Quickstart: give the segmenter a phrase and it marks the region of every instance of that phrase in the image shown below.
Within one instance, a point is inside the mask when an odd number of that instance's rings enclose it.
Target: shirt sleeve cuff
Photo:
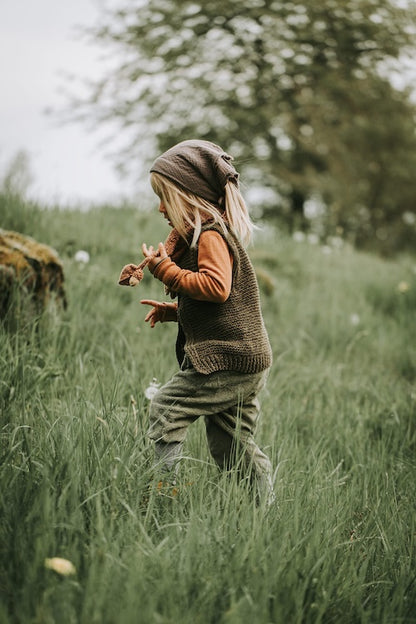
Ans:
[[[150,272],[157,277],[156,272],[156,271],[161,264],[166,261],[170,259],[167,255],[165,258],[158,259],[154,259],[150,261],[148,267]]]

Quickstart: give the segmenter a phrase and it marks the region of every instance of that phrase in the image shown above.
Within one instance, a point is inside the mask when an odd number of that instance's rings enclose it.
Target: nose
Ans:
[[[159,212],[163,214],[164,215],[166,215],[167,214],[166,209],[163,203],[164,202],[160,202],[159,208]]]

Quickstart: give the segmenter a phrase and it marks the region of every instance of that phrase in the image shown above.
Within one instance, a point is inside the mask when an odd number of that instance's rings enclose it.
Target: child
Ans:
[[[130,276],[146,264],[153,275],[162,282],[172,298],[177,297],[177,304],[142,299],[141,303],[152,306],[145,319],[153,329],[157,322],[178,321],[176,352],[180,369],[167,384],[161,387],[151,402],[149,436],[155,443],[155,455],[158,467],[173,473],[190,424],[200,417],[204,417],[209,450],[217,464],[224,469],[229,469],[238,463],[258,493],[272,499],[271,462],[255,443],[253,437],[259,414],[258,394],[264,385],[272,359],[271,349],[261,313],[258,286],[253,268],[243,245],[248,243],[253,227],[238,185],[238,174],[232,164],[231,159],[220,147],[207,141],[187,140],[173,147],[156,159],[151,168],[151,184],[160,201],[159,211],[173,229],[165,244],[159,243],[157,250],[143,243],[142,249],[145,260],[139,268],[129,264],[123,269],[119,283],[132,283]]]

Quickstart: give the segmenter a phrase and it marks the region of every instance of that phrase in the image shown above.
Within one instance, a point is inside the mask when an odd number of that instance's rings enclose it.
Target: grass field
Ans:
[[[209,457],[201,422],[191,427],[174,497],[147,490],[151,477],[152,448],[145,436],[149,403],[143,393],[153,378],[162,383],[176,370],[173,323],[151,329],[142,322],[146,311],[139,303],[140,297],[163,298],[162,285],[148,275],[136,290],[117,286],[120,266],[140,258],[139,243],[156,243],[168,234],[159,217],[127,208],[74,211],[41,211],[21,206],[3,214],[1,227],[20,229],[57,249],[64,263],[69,306],[65,313],[53,307],[35,323],[22,315],[17,332],[0,327],[0,397],[1,419],[0,511],[0,624],[193,624],[416,623],[415,507],[416,453],[416,258],[404,257],[388,261],[344,247],[330,251],[265,229],[250,252],[261,283],[263,310],[274,352],[274,364],[262,402],[263,409],[257,439],[271,457],[276,471],[276,503],[269,508],[257,507],[237,480],[220,474]],[[76,573],[65,576],[45,566],[45,560],[57,556],[71,561]],[[83,265],[73,260],[77,249],[89,251],[90,263]]]

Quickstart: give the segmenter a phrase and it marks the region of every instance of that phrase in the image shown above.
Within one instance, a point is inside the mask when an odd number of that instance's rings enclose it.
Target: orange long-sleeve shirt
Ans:
[[[218,232],[210,230],[201,233],[198,243],[198,271],[196,272],[181,268],[168,257],[157,264],[153,272],[154,276],[165,284],[171,290],[188,296],[196,300],[220,303],[224,303],[230,295],[232,282],[232,275],[233,257],[227,244],[224,239]]]

